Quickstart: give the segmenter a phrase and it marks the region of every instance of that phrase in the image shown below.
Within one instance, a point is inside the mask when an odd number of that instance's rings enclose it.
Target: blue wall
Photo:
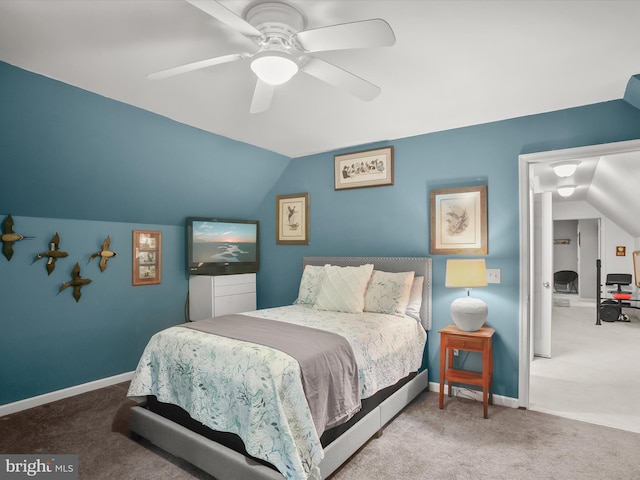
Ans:
[[[14,256],[9,262],[0,254],[0,405],[133,370],[150,335],[166,326],[183,322],[188,284],[185,265],[184,220],[189,215],[251,218],[259,204],[291,160],[281,155],[208,133],[0,62],[0,223],[11,213],[18,233],[36,237],[16,243]],[[132,230],[160,230],[163,235],[163,268],[161,285],[132,287]],[[35,254],[48,250],[48,241],[59,231],[62,249],[69,253],[48,278],[43,259],[31,266]],[[71,269],[78,260],[83,276],[93,280],[84,288],[80,302],[76,303],[69,290],[56,295],[61,284],[70,279]],[[102,274],[95,261],[87,265],[89,257],[109,234],[117,255]]]
[[[0,255],[0,405],[132,370],[151,333],[182,321],[188,285],[184,267],[184,218],[190,214],[260,219],[262,268],[258,276],[258,304],[260,308],[290,303],[296,298],[303,255],[429,255],[428,199],[430,189],[487,183],[489,190],[489,268],[502,268],[502,283],[475,292],[490,305],[489,324],[496,328],[494,393],[516,398],[518,377],[518,154],[640,138],[640,112],[622,100],[325,153],[292,160],[264,150],[201,131],[133,107],[0,63],[0,220],[12,213],[18,233],[37,237],[17,243],[10,263]],[[395,150],[395,185],[335,192],[333,188],[333,155],[391,144]],[[310,246],[275,245],[275,195],[310,192]],[[163,231],[163,272],[161,285],[135,287],[131,285],[131,231],[137,229]],[[430,380],[438,381],[438,329],[449,322],[448,306],[459,293],[443,287],[446,256],[434,255],[434,326],[429,341]],[[62,249],[70,253],[48,278],[42,261],[31,264],[36,253],[46,250],[54,232],[60,233]],[[77,304],[69,291],[56,294],[78,260],[84,277],[92,279]],[[88,258],[109,234],[118,255],[103,273]],[[473,367],[478,358],[471,356],[465,366]]]
[[[265,200],[259,212],[267,242],[262,243],[263,265],[257,282],[262,307],[291,303],[296,298],[302,257],[308,255],[339,255],[420,256],[429,255],[429,193],[430,189],[482,184],[488,184],[489,253],[486,257],[488,268],[502,268],[502,283],[475,290],[474,295],[484,299],[489,307],[488,324],[496,329],[494,362],[495,366],[494,393],[511,397],[518,397],[519,325],[519,201],[518,155],[526,153],[640,138],[640,111],[621,100],[556,112],[368,145],[293,160]],[[334,191],[333,172],[334,154],[386,146],[394,146],[395,173],[394,186]],[[273,221],[276,195],[303,192],[310,193],[310,246],[276,246]],[[428,343],[428,360],[430,381],[439,381],[439,345],[438,330],[450,323],[449,305],[461,292],[444,288],[446,255],[433,255],[433,326]],[[465,361],[465,368],[479,369],[479,356],[470,355]]]
[[[158,330],[184,321],[184,307],[188,291],[183,256],[175,253],[184,251],[184,228],[175,226],[72,220],[13,216],[16,232],[35,237],[14,243],[14,256],[8,261],[4,256],[0,256],[0,274],[2,302],[0,345],[0,404],[22,399],[134,370],[148,338]],[[162,283],[158,285],[132,286],[132,230],[158,230],[162,232],[163,249],[162,264]],[[45,266],[46,258],[34,262],[36,254],[49,250],[49,240],[57,231],[60,238],[60,250],[67,252],[68,257],[57,260],[54,271],[48,276]],[[71,279],[71,271],[76,262],[80,265],[82,278],[91,279],[91,283],[81,288],[81,299],[76,304],[71,287],[59,292],[61,285]],[[97,258],[89,262],[90,255],[99,251],[108,234],[111,240],[111,248],[118,255],[108,260],[106,270],[101,273]]]
[[[8,65],[0,61],[0,145],[2,185],[0,189],[0,211],[27,216],[184,225],[185,216],[225,216],[242,218],[252,213],[291,160],[281,155],[205,132],[148,112]]]

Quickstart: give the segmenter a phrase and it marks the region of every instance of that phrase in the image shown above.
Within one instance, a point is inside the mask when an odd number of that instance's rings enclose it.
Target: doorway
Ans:
[[[541,279],[534,275],[534,266],[540,264],[540,255],[536,253],[535,233],[536,225],[534,212],[534,180],[530,174],[530,167],[535,164],[545,162],[549,163],[579,159],[589,157],[618,154],[628,152],[635,152],[640,150],[640,140],[630,141],[522,155],[519,158],[520,198],[520,332],[519,359],[519,395],[518,402],[520,407],[529,408],[530,398],[530,386],[531,364],[533,360],[534,314],[539,308],[539,299],[534,292],[536,288],[545,291],[548,295],[550,286],[553,285],[553,279],[545,272]],[[593,317],[595,323],[595,311]]]

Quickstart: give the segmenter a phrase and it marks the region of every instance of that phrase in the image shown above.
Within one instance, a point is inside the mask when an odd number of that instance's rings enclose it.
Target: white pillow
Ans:
[[[401,315],[405,314],[414,278],[414,272],[387,272],[374,270],[365,295],[365,311]]]
[[[409,300],[405,313],[415,319],[419,322],[421,322],[420,313],[423,295],[424,276],[416,276],[414,278],[410,293]]]
[[[307,304],[314,305],[319,288],[321,279],[324,275],[324,267],[322,266],[306,265],[303,272],[299,288],[299,294],[294,304]]]
[[[324,310],[337,311],[351,313],[362,313],[364,308],[364,297],[367,286],[373,270],[373,264],[367,264],[357,267],[342,267],[331,265],[324,265],[324,275],[321,280],[314,307],[320,310]]]

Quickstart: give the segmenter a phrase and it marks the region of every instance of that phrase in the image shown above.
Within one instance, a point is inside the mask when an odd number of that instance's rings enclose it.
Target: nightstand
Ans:
[[[488,404],[493,404],[491,389],[493,370],[493,353],[492,340],[495,330],[490,327],[483,327],[477,331],[470,332],[461,330],[457,326],[452,324],[440,330],[440,377],[439,408],[444,409],[444,388],[445,380],[448,384],[448,396],[452,397],[452,383],[459,383],[473,385],[482,387],[483,397],[484,418],[488,418]],[[482,353],[482,372],[475,372],[453,368],[454,349]]]

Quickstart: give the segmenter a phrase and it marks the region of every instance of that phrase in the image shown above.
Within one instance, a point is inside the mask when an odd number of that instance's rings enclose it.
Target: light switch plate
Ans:
[[[501,269],[488,269],[486,270],[487,278],[487,283],[501,284]]]

